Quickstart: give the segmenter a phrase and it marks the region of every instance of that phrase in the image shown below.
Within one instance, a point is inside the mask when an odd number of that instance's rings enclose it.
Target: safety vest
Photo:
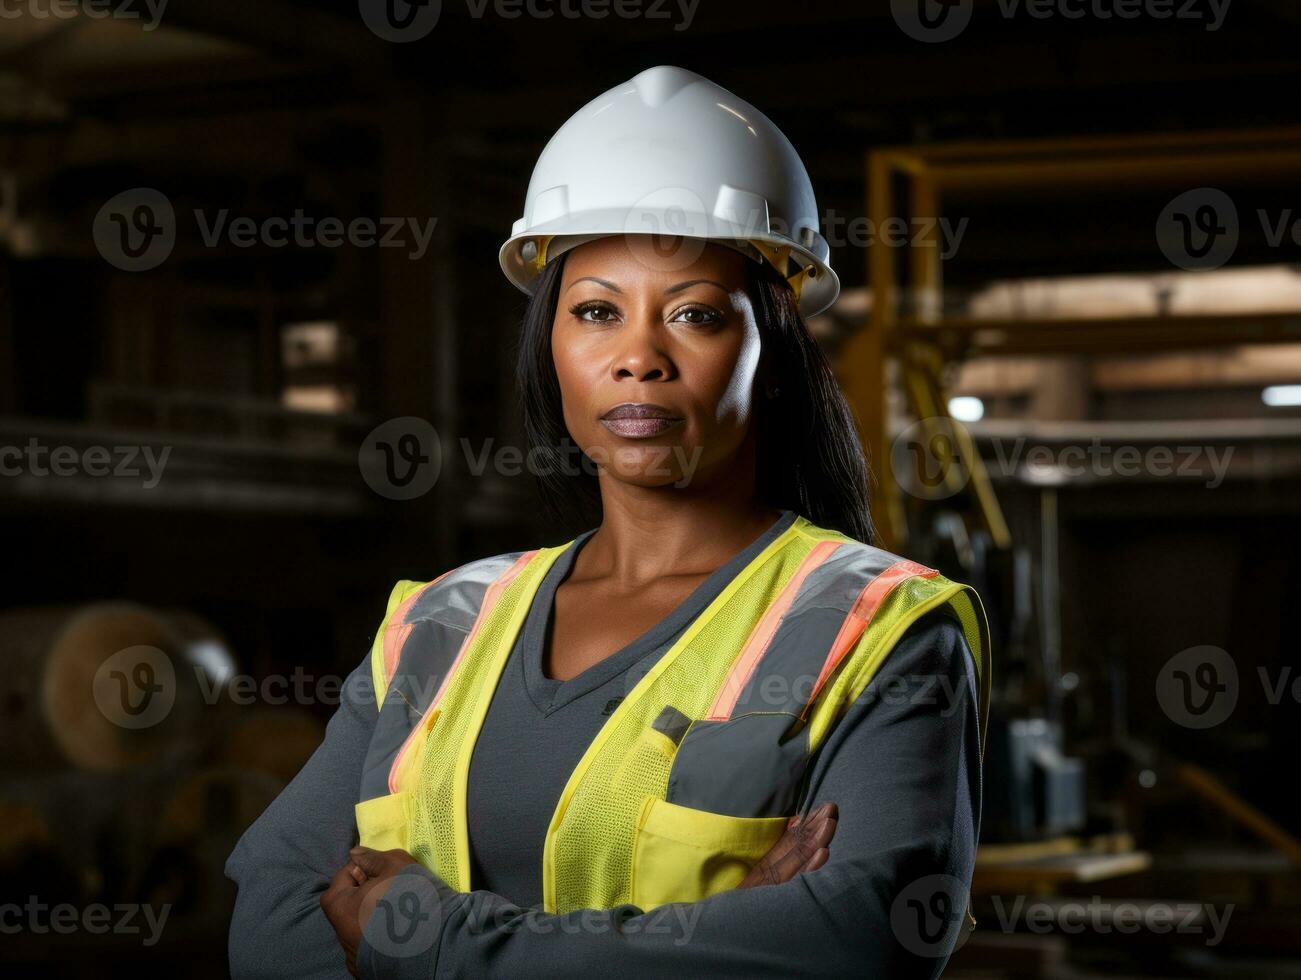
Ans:
[[[545,836],[542,875],[545,911],[555,913],[632,903],[646,911],[668,902],[695,901],[735,886],[779,838],[797,807],[815,756],[848,706],[864,691],[910,623],[943,606],[960,622],[976,664],[982,753],[990,684],[986,619],[975,591],[924,567],[798,517],[737,574],[614,709],[567,780]],[[379,713],[364,769],[356,814],[361,844],[379,849],[402,847],[457,891],[471,890],[466,804],[471,756],[493,694],[541,580],[572,541],[560,546],[499,555],[462,565],[427,583],[399,581],[373,644],[371,663]]]

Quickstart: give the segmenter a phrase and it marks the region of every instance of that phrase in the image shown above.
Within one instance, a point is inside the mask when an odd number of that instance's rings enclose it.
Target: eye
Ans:
[[[609,304],[602,301],[590,301],[578,304],[572,307],[569,312],[581,320],[594,323],[605,323],[612,322],[618,312]]]
[[[708,326],[722,321],[722,316],[716,311],[706,307],[694,306],[684,308],[673,318],[677,320],[682,319],[689,324],[701,326]]]

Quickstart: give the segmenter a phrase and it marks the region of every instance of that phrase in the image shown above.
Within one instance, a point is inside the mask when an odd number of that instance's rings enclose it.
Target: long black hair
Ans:
[[[793,291],[769,263],[749,260],[746,265],[746,288],[754,308],[761,339],[761,372],[778,396],[756,399],[756,489],[758,498],[771,507],[792,509],[820,527],[834,529],[864,543],[877,543],[869,506],[869,472],[852,414],[825,355],[801,316]],[[560,388],[551,350],[551,334],[567,252],[547,264],[541,272],[524,317],[515,369],[525,432],[543,500],[552,515],[573,528],[584,529],[600,523],[601,503],[595,465],[575,444],[564,423]]]

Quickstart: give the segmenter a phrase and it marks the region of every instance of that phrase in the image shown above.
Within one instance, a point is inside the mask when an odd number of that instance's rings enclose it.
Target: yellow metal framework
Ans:
[[[941,430],[952,435],[953,455],[969,477],[964,489],[973,496],[981,522],[997,546],[1009,544],[1008,529],[985,468],[965,428],[948,418],[943,367],[965,356],[1168,350],[1242,343],[1295,342],[1301,340],[1301,315],[1288,313],[1077,320],[941,318],[942,266],[934,238],[945,192],[961,191],[965,196],[1004,195],[1028,188],[1121,187],[1174,185],[1201,186],[1214,181],[1301,175],[1301,127],[1286,128],[898,147],[870,151],[866,157],[868,216],[873,229],[882,229],[895,214],[895,181],[904,184],[911,214],[928,218],[929,230],[901,249],[874,236],[867,249],[867,271],[872,300],[868,323],[847,341],[838,363],[842,385],[858,419],[873,471],[872,504],[884,545],[894,548],[906,541],[903,498],[893,473],[887,405],[887,365],[895,359],[909,408],[930,436]],[[901,314],[900,253],[906,254],[909,305]],[[944,481],[959,479],[945,470]]]

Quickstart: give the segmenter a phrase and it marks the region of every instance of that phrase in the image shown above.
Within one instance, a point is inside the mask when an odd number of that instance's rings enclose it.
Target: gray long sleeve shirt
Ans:
[[[965,903],[979,825],[980,762],[975,673],[960,627],[941,612],[924,617],[903,636],[879,675],[847,711],[813,765],[802,812],[829,801],[839,804],[839,823],[826,866],[781,885],[725,892],[699,902],[664,906],[648,914],[632,906],[555,916],[540,911],[543,836],[568,776],[610,711],[736,573],[794,519],[789,510],[762,536],[706,580],[675,611],[633,643],[569,681],[548,680],[542,672],[542,652],[555,592],[590,530],[557,560],[544,579],[498,686],[471,760],[467,807],[474,892],[458,894],[417,863],[405,868],[402,879],[425,884],[420,897],[438,908],[412,942],[400,947],[373,914],[357,956],[361,975],[413,977],[622,975],[632,978],[845,976],[929,977],[938,975]],[[348,677],[323,743],[287,788],[246,832],[227,861],[226,874],[240,886],[228,943],[232,977],[347,978],[342,953],[318,899],[356,841],[354,812],[367,745],[377,717],[367,657]]]

